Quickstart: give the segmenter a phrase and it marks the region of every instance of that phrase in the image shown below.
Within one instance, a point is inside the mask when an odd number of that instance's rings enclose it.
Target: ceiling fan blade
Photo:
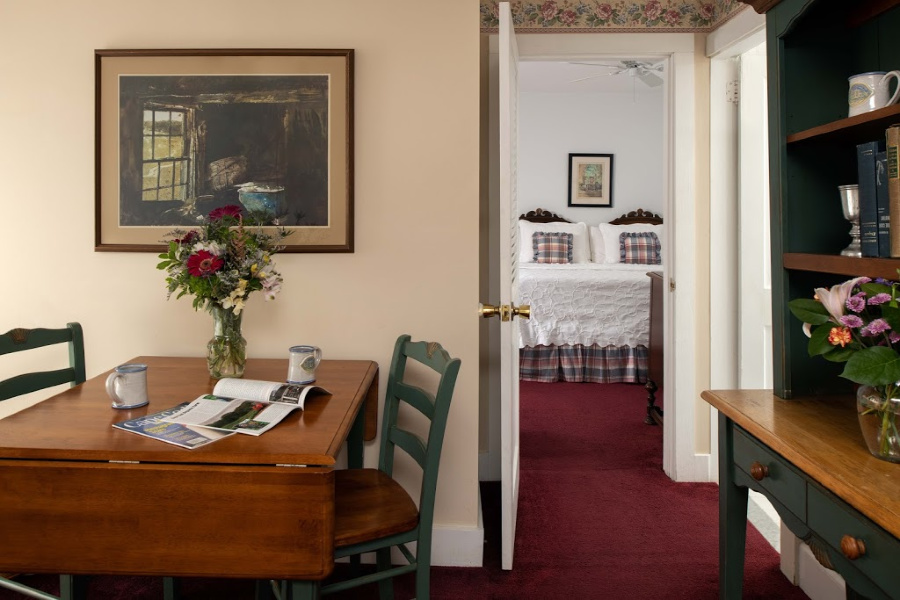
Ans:
[[[642,82],[651,87],[657,87],[663,83],[663,79],[657,75],[651,72],[640,72],[637,76]]]
[[[578,62],[570,62],[567,64],[590,66],[595,66],[607,68],[614,68],[618,69],[622,67],[621,63],[615,64],[598,63]]]
[[[602,73],[600,74],[594,75],[581,78],[574,80],[572,80],[568,83],[575,83],[584,81],[600,77],[609,76],[607,75],[612,75],[615,73]]]

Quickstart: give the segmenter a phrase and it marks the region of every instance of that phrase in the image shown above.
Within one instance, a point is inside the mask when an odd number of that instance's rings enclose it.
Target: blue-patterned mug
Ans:
[[[316,346],[306,345],[298,345],[290,348],[289,366],[287,382],[293,384],[305,384],[314,382],[316,378],[315,371],[321,360],[322,356],[322,350]]]
[[[900,97],[900,71],[892,71],[888,72],[878,71],[858,74],[849,77],[848,103],[849,107],[848,116],[854,116],[895,104]],[[895,78],[897,84],[893,95],[889,94],[890,78]]]

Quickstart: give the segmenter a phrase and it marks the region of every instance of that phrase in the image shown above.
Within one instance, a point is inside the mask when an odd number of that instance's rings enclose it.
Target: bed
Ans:
[[[562,381],[606,383],[647,383],[650,335],[649,317],[651,282],[648,272],[662,271],[662,217],[639,208],[607,223],[594,226],[572,222],[552,212],[537,209],[519,217],[519,302],[531,306],[531,319],[520,319],[520,380],[545,382]]]

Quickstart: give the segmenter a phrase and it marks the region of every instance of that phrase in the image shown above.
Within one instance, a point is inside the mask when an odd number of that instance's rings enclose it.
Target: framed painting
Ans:
[[[568,206],[581,207],[613,207],[613,154],[570,154],[568,159],[569,165],[568,188]]]
[[[164,236],[175,228],[187,229],[218,207],[236,204],[267,227],[281,226],[290,231],[284,252],[354,252],[353,181],[353,50],[232,49],[204,50],[95,50],[96,122],[96,156],[95,251],[158,252],[165,248]]]

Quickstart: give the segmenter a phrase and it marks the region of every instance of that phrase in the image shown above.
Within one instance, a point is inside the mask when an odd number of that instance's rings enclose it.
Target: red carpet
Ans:
[[[713,484],[674,483],[662,472],[662,429],[642,424],[646,411],[646,392],[642,386],[625,384],[522,383],[521,416],[521,488],[514,570],[500,570],[499,525],[499,483],[482,483],[486,543],[483,568],[432,568],[432,598],[437,600],[606,599],[718,599],[718,518],[717,487]],[[780,574],[778,555],[752,526],[748,526],[744,599],[805,599],[805,594]],[[109,600],[157,600],[163,596],[159,579],[130,577],[92,577],[88,597]],[[249,599],[253,597],[251,582],[220,580],[183,580],[184,600]],[[329,597],[351,599],[377,598],[376,585]],[[396,598],[412,598],[412,580],[407,577],[396,581]],[[55,579],[49,576],[34,576],[22,580],[55,592]],[[0,600],[22,598],[1,589]]]

